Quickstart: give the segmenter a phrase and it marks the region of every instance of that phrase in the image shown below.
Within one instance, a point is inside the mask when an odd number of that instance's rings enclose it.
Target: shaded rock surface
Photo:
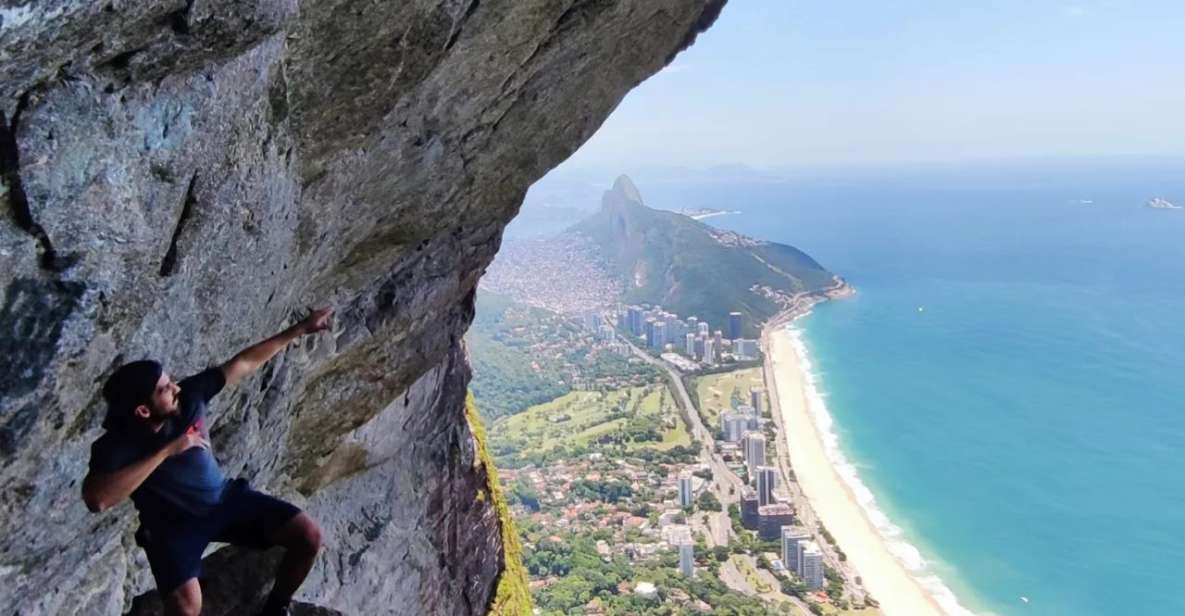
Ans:
[[[234,616],[255,614],[262,607],[269,587],[260,584],[259,573],[274,570],[281,554],[278,549],[265,552],[245,551],[232,547],[221,550],[207,558],[204,563],[205,569],[202,579],[204,607],[202,616]],[[157,592],[151,591],[134,599],[127,616],[163,616],[163,605]],[[340,616],[342,612],[303,602],[294,602],[291,608],[292,616]]]
[[[0,5],[0,394],[0,612],[25,615],[121,614],[153,586],[143,554],[134,544],[135,514],[128,504],[99,515],[88,514],[78,495],[103,410],[98,386],[119,362],[148,356],[160,359],[178,376],[199,370],[288,324],[311,305],[332,304],[339,311],[334,330],[290,348],[250,379],[222,393],[212,408],[214,450],[227,471],[307,508],[323,525],[326,546],[300,598],[349,614],[474,614],[486,612],[504,566],[498,519],[483,491],[487,474],[477,458],[463,403],[469,375],[461,339],[473,315],[474,288],[529,185],[586,140],[629,89],[662,67],[720,12],[720,0],[414,0],[405,2],[262,0],[3,0]],[[245,552],[217,551],[218,570],[255,562]],[[267,567],[247,567],[237,579],[256,589],[271,575]],[[207,613],[234,613],[219,605],[219,581],[209,580]]]

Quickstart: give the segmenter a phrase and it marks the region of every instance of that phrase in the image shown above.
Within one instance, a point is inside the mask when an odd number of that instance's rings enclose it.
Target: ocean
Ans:
[[[1047,163],[977,164],[804,173],[781,181],[750,174],[634,177],[648,206],[674,209],[705,207],[742,212],[706,219],[713,225],[800,247],[855,286],[857,296],[819,306],[798,323],[838,444],[860,484],[868,488],[873,514],[903,559],[932,584],[938,579],[971,611],[981,614],[1185,614],[1185,593],[1179,579],[1185,556],[1185,213],[1143,207],[1154,195],[1185,204],[1185,166],[1152,162]]]

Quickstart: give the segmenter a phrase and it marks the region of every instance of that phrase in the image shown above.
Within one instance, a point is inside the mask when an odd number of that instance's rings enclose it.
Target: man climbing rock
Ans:
[[[157,361],[139,360],[119,367],[102,387],[108,407],[103,426],[107,431],[92,445],[89,472],[83,483],[81,495],[92,512],[104,511],[130,496],[140,514],[140,528],[135,537],[145,551],[168,615],[195,615],[201,613],[202,597],[198,580],[203,550],[213,541],[262,549],[278,545],[286,548],[261,615],[286,614],[292,596],[308,574],[320,546],[320,532],[315,522],[296,506],[251,489],[243,479],[226,480],[211,450],[207,420],[207,403],[227,385],[235,385],[297,338],[329,328],[332,309],[319,309],[294,326],[244,350],[225,363],[176,382]]]

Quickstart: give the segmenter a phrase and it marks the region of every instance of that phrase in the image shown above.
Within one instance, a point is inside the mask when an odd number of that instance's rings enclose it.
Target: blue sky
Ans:
[[[716,24],[670,66],[631,92],[600,130],[564,167],[569,168],[626,167],[647,164],[702,166],[739,163],[763,168],[908,161],[1133,156],[1179,157],[1185,155],[1185,2],[901,0],[731,0]]]

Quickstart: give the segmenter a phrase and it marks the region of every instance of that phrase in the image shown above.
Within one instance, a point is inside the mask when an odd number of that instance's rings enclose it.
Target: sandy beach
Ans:
[[[864,586],[877,601],[887,616],[912,616],[943,615],[943,609],[894,556],[845,482],[836,471],[827,455],[822,438],[809,410],[806,386],[792,335],[783,327],[769,328],[764,336],[774,382],[770,388],[771,411],[781,414],[792,467],[802,490],[819,520],[823,523],[847,556],[847,561],[861,576]]]

